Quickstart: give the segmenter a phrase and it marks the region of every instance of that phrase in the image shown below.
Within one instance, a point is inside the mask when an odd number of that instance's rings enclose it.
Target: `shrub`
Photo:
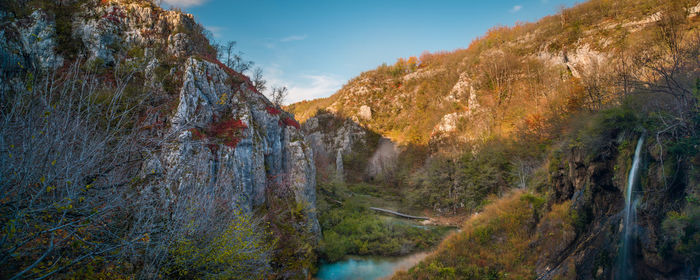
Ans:
[[[299,123],[293,118],[289,117],[285,117],[280,120],[280,125],[283,124],[286,126],[291,126],[297,128],[295,129],[300,129],[301,127]]]
[[[667,213],[662,223],[663,241],[666,248],[671,251],[684,257],[686,262],[696,266],[700,265],[700,197],[696,194],[687,196],[685,205],[682,211],[678,212],[674,211]]]
[[[190,235],[178,239],[170,252],[172,260],[172,266],[165,269],[166,274],[170,277],[184,279],[245,279],[258,278],[270,272],[268,264],[271,251],[275,244],[267,242],[266,231],[255,224],[249,215],[240,212],[233,214],[233,218],[225,229],[210,238],[206,235]]]
[[[190,129],[194,139],[197,140],[203,140],[207,142],[207,144],[222,144],[232,148],[235,148],[240,140],[241,134],[241,130],[246,129],[247,125],[242,120],[230,118],[232,119],[225,119],[218,121],[213,121],[209,126],[204,129],[194,128]]]
[[[265,108],[268,113],[272,115],[278,115],[282,112],[277,108],[272,106],[266,106],[266,108]]]
[[[460,278],[469,279],[503,279],[507,277],[511,279],[526,279],[534,277],[535,253],[529,246],[531,242],[531,225],[535,220],[535,214],[533,205],[530,201],[540,201],[520,193],[515,193],[488,206],[480,214],[469,219],[462,228],[462,232],[452,235],[442,242],[438,249],[430,256],[407,272],[414,279],[453,279],[457,274]]]
[[[360,255],[376,255],[393,256],[405,254],[415,251],[427,249],[437,244],[447,229],[442,227],[421,228],[409,222],[391,219],[387,220],[380,219],[375,212],[370,211],[360,198],[352,198],[345,201],[341,207],[333,207],[327,210],[322,210],[319,218],[323,232],[323,238],[320,245],[321,256],[328,261],[336,261],[349,254]]]

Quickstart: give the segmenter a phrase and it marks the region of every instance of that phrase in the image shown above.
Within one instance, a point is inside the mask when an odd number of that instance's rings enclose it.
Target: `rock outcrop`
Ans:
[[[633,141],[628,141],[612,140],[610,144],[593,151],[580,147],[575,147],[556,156],[561,159],[553,167],[550,174],[553,185],[552,203],[571,200],[571,209],[576,214],[577,237],[568,239],[569,244],[560,244],[557,254],[548,259],[541,260],[536,272],[543,279],[555,279],[560,275],[565,275],[573,271],[581,279],[612,279],[619,268],[617,260],[621,244],[625,187],[629,169],[634,151]],[[662,256],[665,247],[661,222],[665,216],[678,205],[694,183],[681,173],[664,175],[661,158],[668,155],[659,155],[657,144],[651,141],[642,148],[642,167],[639,197],[639,205],[637,220],[638,242],[633,245],[632,263],[639,279],[682,279],[694,273],[693,268],[685,266],[683,259],[674,255]],[[684,169],[684,162],[676,168]]]
[[[225,196],[215,198],[232,208],[248,213],[266,205],[269,192],[289,194],[289,199],[305,207],[305,224],[300,226],[310,229],[315,238],[320,237],[320,228],[316,216],[316,173],[313,154],[299,125],[291,114],[280,110],[255,88],[248,78],[224,65],[216,59],[200,25],[190,15],[175,11],[166,11],[149,1],[112,1],[59,2],[55,7],[70,16],[58,18],[56,11],[36,10],[27,17],[0,10],[0,20],[10,22],[0,30],[0,98],[11,92],[31,91],[25,71],[49,71],[82,61],[83,69],[104,71],[105,84],[114,76],[122,75],[142,84],[131,87],[150,99],[139,101],[150,106],[139,118],[139,123],[148,129],[146,141],[152,145],[143,150],[138,182],[144,196],[156,194],[166,207],[182,197],[187,197],[192,186],[205,187],[212,193]],[[65,42],[81,44],[73,53],[65,46]],[[72,5],[68,10],[62,5]]]
[[[349,118],[344,118],[329,112],[323,112],[307,120],[302,127],[306,136],[307,141],[311,146],[318,163],[319,168],[332,168],[324,170],[321,174],[334,174],[333,178],[343,182],[349,174],[353,176],[352,180],[367,180],[372,181],[385,179],[395,172],[398,158],[401,150],[397,144],[392,141],[361,125]],[[351,161],[351,166],[345,166],[344,161]]]
[[[313,151],[315,158],[319,159],[320,163],[325,166],[335,164],[335,178],[341,181],[345,179],[345,169],[343,165],[343,157],[353,153],[355,147],[367,145],[367,130],[352,120],[338,117],[331,113],[321,113],[309,119],[303,124],[302,129],[310,146]]]

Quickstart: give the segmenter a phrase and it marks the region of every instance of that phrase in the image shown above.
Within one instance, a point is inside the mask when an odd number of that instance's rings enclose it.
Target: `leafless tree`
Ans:
[[[253,73],[252,80],[254,86],[257,90],[259,92],[264,92],[267,88],[267,82],[268,81],[264,80],[263,73],[263,69],[260,67],[256,67]]]
[[[266,236],[255,220],[240,211],[230,189],[212,188],[207,184],[198,184],[196,180],[187,184],[175,195],[157,174],[142,175],[141,166],[145,157],[152,156],[165,141],[171,141],[171,136],[156,137],[146,132],[150,124],[138,122],[138,110],[143,108],[148,91],[134,91],[130,81],[143,65],[116,65],[108,78],[82,63],[77,62],[64,70],[45,72],[38,70],[25,75],[22,91],[1,94],[3,109],[0,113],[0,225],[2,229],[0,240],[0,274],[10,279],[53,278],[81,270],[81,265],[90,264],[99,273],[119,269],[116,273],[127,272],[144,279],[151,279],[184,267],[190,274],[227,279],[249,275],[263,275],[268,269],[269,250],[264,246],[245,244],[259,244]],[[240,261],[236,263],[201,263],[207,252],[221,252],[221,248],[215,246],[228,246]],[[173,252],[183,241],[201,248],[200,254],[193,254],[191,259],[174,257]],[[240,226],[232,228],[230,223],[221,221],[239,221]],[[221,236],[236,236],[236,243]]]
[[[270,97],[271,97],[271,101],[277,106],[281,106],[285,101],[288,95],[288,90],[286,86],[281,86],[283,87],[272,87]]]
[[[677,7],[669,4],[663,12],[661,17],[656,26],[656,37],[651,39],[633,60],[634,64],[639,70],[632,74],[632,79],[636,89],[641,92],[648,92],[672,97],[675,101],[670,111],[678,113],[670,120],[664,120],[668,125],[683,129],[693,130],[693,126],[688,124],[696,109],[697,100],[693,93],[697,88],[697,82],[700,75],[700,34],[696,31],[687,31],[683,29],[687,19],[687,7]]]
[[[240,73],[244,73],[253,67],[254,63],[243,58],[243,53],[239,51],[236,51],[236,41],[227,41],[224,45],[220,45],[216,44],[217,54],[219,60],[223,61],[224,64],[230,68]]]
[[[139,241],[140,236],[130,236],[119,227],[127,218],[125,204],[130,198],[124,191],[129,184],[139,158],[134,143],[136,134],[132,120],[133,106],[125,95],[125,84],[134,74],[115,71],[116,86],[107,91],[93,71],[83,72],[79,63],[75,63],[66,70],[49,73],[29,72],[24,82],[27,91],[4,95],[7,109],[0,112],[0,183],[0,221],[5,231],[0,242],[0,271],[11,279],[30,278],[42,279],[82,262],[98,256],[109,258],[109,254],[120,248]]]

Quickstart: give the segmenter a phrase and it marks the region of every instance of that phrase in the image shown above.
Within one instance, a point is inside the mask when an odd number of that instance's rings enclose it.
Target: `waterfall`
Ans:
[[[621,249],[619,256],[618,277],[615,279],[635,279],[631,256],[631,243],[634,232],[634,228],[636,221],[636,211],[635,202],[633,194],[634,186],[637,179],[640,162],[640,155],[644,140],[643,134],[639,139],[636,146],[634,156],[633,163],[629,173],[628,178],[625,196],[624,223]]]

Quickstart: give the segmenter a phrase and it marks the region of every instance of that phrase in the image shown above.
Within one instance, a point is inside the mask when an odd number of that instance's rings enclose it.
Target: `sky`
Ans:
[[[471,41],[482,35],[493,26],[535,21],[544,16],[555,13],[562,6],[569,7],[575,4],[575,0],[532,0],[528,1],[462,0],[235,0],[162,0],[164,6],[176,6],[194,15],[196,20],[211,32],[217,42],[237,41],[237,50],[242,52],[245,59],[253,61],[257,67],[262,67],[265,78],[270,86],[287,86],[290,92],[285,104],[330,96],[343,86],[347,81],[365,71],[373,69],[383,63],[392,64],[400,57],[419,56],[422,52],[448,51],[467,47]]]

